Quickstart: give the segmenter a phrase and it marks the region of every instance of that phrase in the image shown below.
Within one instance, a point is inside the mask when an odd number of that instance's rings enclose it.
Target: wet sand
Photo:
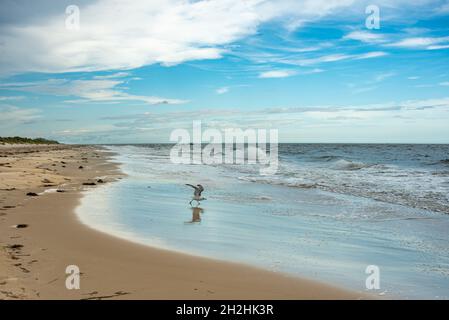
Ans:
[[[109,154],[98,147],[88,146],[59,146],[0,146],[0,299],[305,299],[359,299],[361,295],[314,281],[292,277],[243,265],[198,257],[132,243],[91,229],[80,222],[74,212],[81,196],[81,191],[103,183],[110,183],[123,177],[116,164],[107,161]],[[65,285],[67,276],[65,272],[67,265],[77,265],[80,269],[80,290],[68,290]]]

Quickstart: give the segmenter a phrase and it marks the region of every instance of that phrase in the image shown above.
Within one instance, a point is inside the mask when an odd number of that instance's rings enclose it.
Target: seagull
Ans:
[[[192,201],[196,200],[199,206],[200,202],[200,201],[205,200],[207,199],[203,197],[201,197],[201,194],[204,190],[203,186],[199,184],[196,186],[190,184],[186,184],[186,185],[191,187],[195,189],[194,194],[192,200],[188,203],[191,205],[192,205]]]

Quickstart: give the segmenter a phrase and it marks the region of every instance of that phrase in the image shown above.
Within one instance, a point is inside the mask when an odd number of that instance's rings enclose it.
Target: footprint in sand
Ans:
[[[130,294],[130,292],[118,291],[116,292],[114,292],[114,294],[102,296],[95,296],[87,298],[81,299],[82,300],[100,300],[110,298],[112,298],[125,295]]]

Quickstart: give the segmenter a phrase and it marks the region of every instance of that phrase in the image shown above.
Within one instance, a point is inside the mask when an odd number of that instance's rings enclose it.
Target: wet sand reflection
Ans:
[[[193,207],[189,209],[193,210],[192,211],[192,219],[191,221],[187,221],[184,223],[196,223],[201,222],[201,215],[204,211],[204,209],[200,207]]]

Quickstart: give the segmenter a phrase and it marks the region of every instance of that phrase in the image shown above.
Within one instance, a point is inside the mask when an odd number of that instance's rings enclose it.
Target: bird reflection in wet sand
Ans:
[[[205,210],[200,207],[193,207],[191,208],[192,212],[192,219],[191,221],[187,221],[184,223],[196,223],[201,222],[201,215],[204,211]]]

